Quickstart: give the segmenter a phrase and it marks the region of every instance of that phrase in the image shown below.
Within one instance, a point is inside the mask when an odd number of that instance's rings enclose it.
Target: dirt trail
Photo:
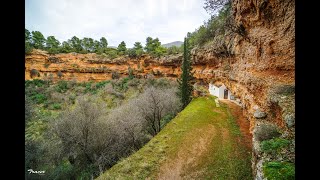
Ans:
[[[212,143],[214,139],[219,139],[218,144],[222,146],[226,146],[231,139],[230,134],[230,130],[222,127],[218,124],[208,124],[208,125],[190,132],[186,136],[185,141],[181,143],[181,145],[175,157],[170,157],[161,165],[159,174],[157,179],[166,180],[194,179],[196,179],[202,174],[202,170],[194,170],[197,165],[203,163],[203,159],[205,159],[209,156],[211,156],[212,151]],[[229,101],[220,101],[228,105],[234,118],[237,118],[237,123],[244,138],[238,138],[237,141],[244,145],[246,148],[251,149],[252,141],[252,136],[249,132],[249,123],[243,115],[241,107]],[[224,120],[227,117],[220,108],[214,108],[211,112],[219,113]]]
[[[175,159],[173,160],[168,161],[168,162],[161,166],[161,169],[159,174],[158,179],[163,180],[177,180],[182,179],[181,175],[183,172],[183,167],[189,167],[195,164],[198,158],[199,158],[206,153],[207,148],[216,134],[215,127],[212,125],[210,125],[203,129],[198,129],[197,128],[195,132],[191,132],[187,135],[189,136],[193,136],[196,134],[198,138],[194,139],[195,140],[192,144],[192,146],[187,146],[190,144],[182,144],[180,149],[179,150]]]
[[[231,110],[231,114],[236,118],[236,121],[238,125],[240,128],[241,134],[245,137],[243,138],[242,138],[240,142],[245,144],[248,149],[251,149],[252,147],[252,135],[249,131],[250,126],[250,122],[248,121],[246,117],[244,117],[242,110],[242,108],[234,103],[228,100],[219,100],[222,102],[228,105]]]

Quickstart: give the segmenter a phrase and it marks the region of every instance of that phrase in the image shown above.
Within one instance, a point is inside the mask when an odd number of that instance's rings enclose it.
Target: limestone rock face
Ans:
[[[262,119],[266,117],[268,115],[266,113],[261,111],[258,109],[254,112],[254,117],[258,119]]]
[[[295,93],[294,89],[295,69],[295,1],[289,0],[266,0],[248,1],[234,0],[232,4],[233,15],[238,26],[243,26],[245,30],[245,36],[237,34],[227,34],[225,38],[217,37],[211,42],[202,47],[197,47],[191,52],[195,63],[206,65],[205,72],[208,67],[213,74],[205,79],[209,82],[223,82],[236,98],[239,99],[244,109],[244,113],[250,121],[250,128],[251,132],[259,132],[264,125],[272,124],[277,127],[282,134],[287,134],[287,137],[294,137],[295,132],[294,127],[294,102]],[[253,163],[253,171],[256,178],[259,179],[263,177],[262,169],[257,164],[264,159],[264,154],[254,154]],[[224,51],[230,52],[227,56],[222,53]],[[266,129],[266,132],[270,133],[272,129]],[[258,140],[254,138],[253,143]],[[253,151],[258,147],[254,146]],[[222,46],[226,49],[218,48]]]
[[[266,124],[260,123],[262,124],[257,125],[255,129],[253,134],[256,141],[262,141],[271,139],[275,137],[279,137],[281,135],[278,131],[278,128],[275,126],[270,124]]]
[[[44,51],[40,50],[34,50],[31,54],[25,56],[25,79],[27,80],[36,78],[39,79],[47,79],[49,78],[54,81],[59,80],[93,81],[100,81],[112,79],[112,72],[118,72],[123,77],[127,76],[130,68],[133,70],[133,74],[137,77],[143,77],[150,74],[154,75],[156,77],[160,77],[177,78],[181,73],[180,66],[182,59],[182,54],[157,58],[153,58],[149,56],[145,55],[138,59],[130,58],[126,56],[110,59],[101,55],[98,55],[94,53],[85,54],[71,53],[64,53],[51,55]],[[31,77],[30,73],[32,69],[39,71],[41,77]],[[62,72],[64,76],[60,79],[57,75],[58,70]]]
[[[287,114],[285,117],[285,121],[288,127],[290,128],[294,126],[295,124],[295,119],[294,115],[290,114]]]

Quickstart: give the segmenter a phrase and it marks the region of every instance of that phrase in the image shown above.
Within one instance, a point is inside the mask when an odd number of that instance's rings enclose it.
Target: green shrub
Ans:
[[[147,85],[150,86],[155,86],[156,82],[157,83],[156,79],[150,78],[152,79],[147,79]]]
[[[102,82],[98,82],[96,85],[96,88],[99,89],[103,87],[108,83],[111,81],[100,81]]]
[[[36,79],[32,80],[26,80],[25,82],[25,86],[26,88],[32,86],[33,86],[36,87],[34,86],[41,87],[47,84],[45,81],[39,79]]]
[[[130,81],[131,80],[127,77],[126,77],[124,78],[123,78],[117,81],[112,81],[111,83],[114,90],[120,91],[124,91],[128,90],[128,85]]]
[[[33,49],[32,45],[30,44],[32,43],[26,42],[25,43],[25,54],[29,55],[29,53],[30,55]]]
[[[60,93],[62,93],[69,89],[68,86],[68,82],[66,81],[59,81],[55,87],[56,91]]]
[[[77,169],[77,178],[75,179],[83,180],[87,179],[91,179],[92,174],[94,174],[95,170],[96,169],[94,165],[87,165],[84,169],[82,168]]]
[[[263,164],[263,170],[265,177],[269,180],[294,180],[295,178],[295,166],[293,163],[285,162],[279,162],[273,161],[275,162],[267,162]]]
[[[60,71],[58,71],[57,74],[58,78],[62,79],[61,78],[63,77],[63,73]]]
[[[92,94],[96,94],[98,90],[98,89],[103,88],[106,84],[110,82],[111,81],[103,81],[96,83],[92,82],[88,82],[83,84],[82,86],[86,87],[85,88],[85,93],[89,93],[90,92]]]
[[[128,82],[128,86],[135,87],[139,85],[140,83],[140,79],[136,78],[134,78]]]
[[[59,49],[54,47],[51,48],[46,51],[50,54],[58,54],[59,53]]]
[[[79,83],[79,85],[80,87],[84,87],[84,89],[81,88],[76,88],[78,92],[85,93],[87,93],[91,91],[91,87],[92,83],[90,80],[89,82],[85,82]]]
[[[36,77],[34,76],[40,77],[40,74],[38,70],[34,69],[30,70],[30,76],[31,78]]]
[[[198,45],[202,46],[203,45],[209,41],[214,39],[215,36],[220,35],[224,35],[224,34],[227,29],[226,24],[226,20],[231,17],[231,8],[230,4],[226,4],[219,12],[218,15],[214,15],[206,22],[198,28],[193,32],[188,34],[189,39],[191,47]]]
[[[78,95],[80,94],[84,94],[86,90],[87,89],[83,86],[80,85],[74,88],[74,92]]]
[[[39,104],[43,103],[47,101],[47,97],[43,94],[36,94],[32,96],[31,95],[31,99],[36,103]]]
[[[72,89],[73,87],[77,86],[77,82],[74,80],[70,80],[72,81],[67,81],[67,87],[68,89]],[[73,74],[73,76],[74,76],[74,75]]]
[[[50,63],[45,63],[44,66],[46,68],[48,68],[50,65]]]
[[[71,94],[69,97],[69,102],[70,100],[72,104],[75,104],[76,96],[75,94]]]
[[[272,138],[274,139],[262,141],[261,144],[261,148],[263,152],[276,152],[280,150],[285,147],[287,147],[290,143],[290,141],[286,139],[278,138]]]
[[[122,90],[126,91],[128,88],[128,81],[131,79],[127,77],[125,78],[123,78],[122,81],[121,80],[119,86],[121,91],[124,91]]]
[[[170,81],[168,81],[168,80],[164,78],[161,78],[156,80],[156,84],[154,84],[158,87],[169,87],[170,83]]]
[[[167,49],[166,48],[162,46],[158,46],[152,54],[154,56],[159,58],[160,57],[167,53]]]
[[[128,48],[127,53],[130,58],[134,58],[141,57],[143,53],[143,50],[142,49],[130,48],[132,49],[129,49]]]
[[[168,114],[164,116],[161,120],[161,126],[160,124],[161,128],[161,129],[175,117],[175,115],[173,114]]]
[[[91,80],[90,82],[84,82],[79,85],[85,88],[84,93],[87,93],[91,91],[92,84]]]
[[[52,105],[52,109],[56,110],[61,109],[61,105],[59,103],[55,103],[53,104]]]
[[[106,84],[110,83],[109,79],[108,81],[103,81],[95,83],[91,81],[87,82],[83,82],[78,84],[78,86],[81,86],[79,87],[77,87],[76,90],[78,92],[85,93],[89,93],[89,92],[93,94],[97,93],[97,90],[104,87]],[[80,87],[84,87],[84,89],[80,88]]]
[[[196,85],[195,87],[194,85],[194,90],[197,92],[199,96],[206,96],[208,93],[207,87],[206,89],[204,86],[200,85]]]
[[[108,58],[113,59],[117,57],[118,57],[118,53],[116,49],[110,48],[109,47],[105,53],[106,54]]]
[[[114,71],[112,73],[112,79],[119,79],[120,76],[118,72]]]
[[[133,69],[130,67],[128,67],[128,75],[129,79],[133,79],[134,77],[133,73]]]
[[[183,51],[184,50],[176,46],[172,46],[168,48],[167,49],[167,54],[169,55],[182,53]]]
[[[136,58],[137,56],[137,54],[135,50],[133,49],[128,49],[128,51],[127,52],[129,57],[132,58]]]
[[[70,163],[69,161],[63,161],[62,163],[55,167],[53,171],[50,175],[48,179],[69,179],[69,178],[74,176],[75,175],[74,172],[74,168]]]

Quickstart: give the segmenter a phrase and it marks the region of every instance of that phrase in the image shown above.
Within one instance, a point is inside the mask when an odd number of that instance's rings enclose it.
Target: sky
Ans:
[[[26,9],[25,14],[25,27],[30,31],[40,31],[45,37],[54,36],[61,42],[68,40],[75,36],[79,38],[88,37],[98,40],[103,36],[107,39],[109,46],[117,46],[121,41],[125,41],[128,47],[132,47],[135,42],[141,42],[144,46],[147,37],[158,38],[163,45],[175,41],[182,41],[188,32],[192,32],[211,17],[204,9],[204,0],[26,0],[25,5]]]

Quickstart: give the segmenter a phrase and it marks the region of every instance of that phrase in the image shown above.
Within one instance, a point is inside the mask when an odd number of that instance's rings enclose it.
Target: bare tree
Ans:
[[[138,100],[137,105],[138,106],[143,118],[144,118],[151,128],[149,132],[154,136],[161,131],[161,120],[164,116],[165,115],[169,113],[177,113],[180,107],[179,100],[176,94],[177,90],[177,89],[172,88],[168,89],[157,89],[153,87],[149,87],[149,88],[145,90],[145,92],[140,95]]]
[[[112,139],[109,139],[108,133],[109,133],[107,124],[102,121],[103,113],[104,106],[95,102],[87,96],[84,96],[79,98],[74,109],[69,109],[62,113],[59,118],[55,121],[54,125],[55,131],[59,138],[61,139],[64,150],[69,158],[69,160],[73,165],[77,160],[78,163],[83,165],[94,164],[99,155],[103,154],[104,149],[107,149],[108,145],[111,143]]]
[[[132,99],[127,103],[111,111],[109,115],[108,116],[108,120],[110,125],[115,132],[117,132],[118,136],[118,137],[122,139],[122,141],[126,141],[127,147],[132,149],[133,150],[138,150],[145,142],[149,140],[149,139],[144,132],[145,127],[144,126],[144,119],[141,115],[137,106],[137,101],[136,99]]]
[[[233,0],[205,0],[205,4],[204,8],[208,13],[213,14],[217,12],[223,7],[227,4],[231,2]]]
[[[130,155],[134,151],[139,149],[155,135],[159,132],[161,128],[160,123],[161,119],[169,113],[174,114],[179,110],[180,104],[178,97],[175,93],[178,90],[173,88],[167,89],[163,89],[151,87],[146,90],[140,97],[130,100],[126,103],[112,110],[107,115],[104,110],[105,108],[103,104],[99,104],[97,100],[84,96],[77,99],[75,107],[68,109],[61,113],[60,117],[54,121],[54,132],[61,141],[62,150],[61,151],[64,156],[68,157],[70,163],[81,169],[93,165],[95,168],[91,175],[96,176],[112,166],[120,159]]]

